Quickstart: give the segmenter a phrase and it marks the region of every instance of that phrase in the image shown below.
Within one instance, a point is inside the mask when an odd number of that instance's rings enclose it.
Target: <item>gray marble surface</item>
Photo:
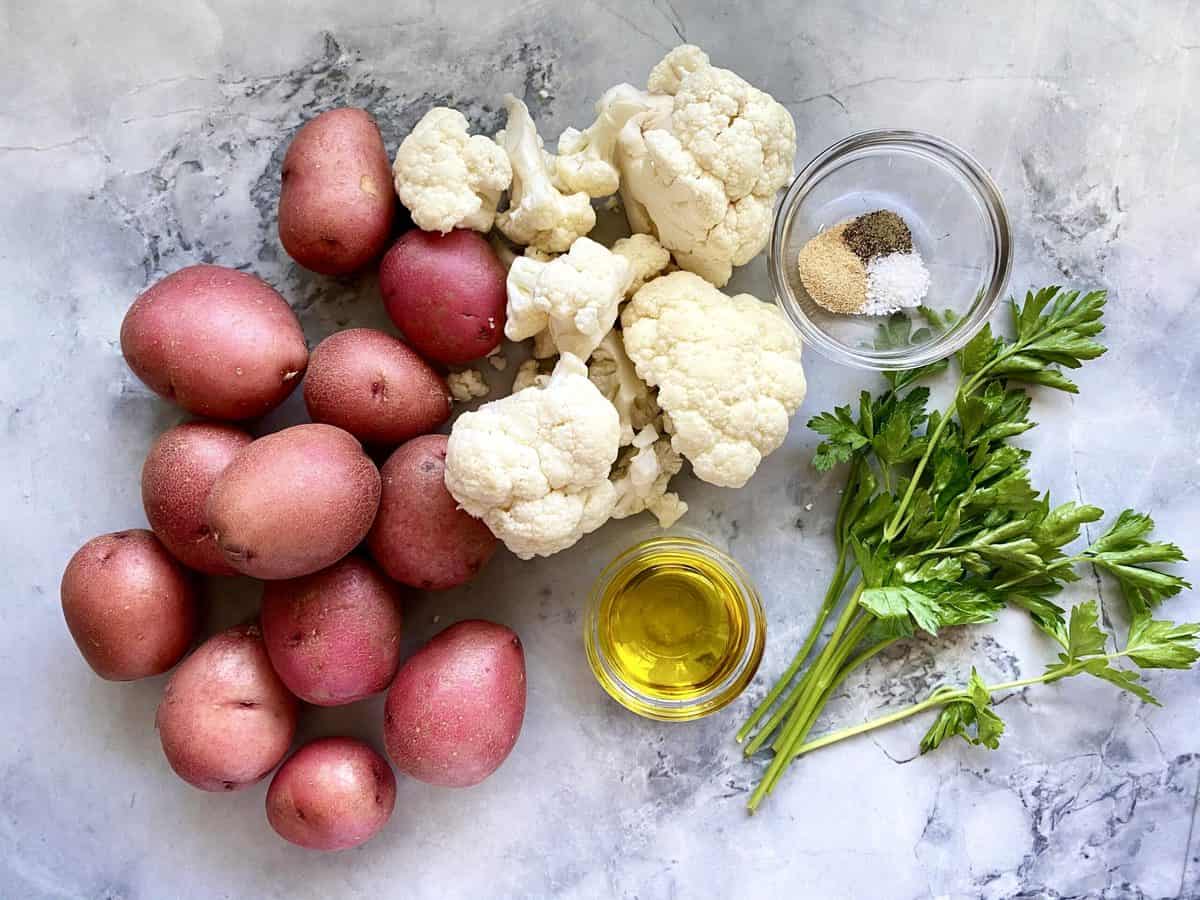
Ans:
[[[251,268],[278,286],[299,311],[311,342],[346,324],[386,325],[372,278],[329,280],[300,271],[280,250],[275,230],[278,167],[287,138],[302,120],[331,105],[366,105],[379,119],[390,148],[432,103],[456,104],[484,128],[497,126],[502,92],[523,94],[547,135],[585,120],[593,97],[616,80],[640,81],[664,50],[686,37],[785,103],[797,118],[800,161],[851,131],[886,125],[932,130],[973,150],[1004,189],[1016,231],[1015,289],[1055,282],[1111,289],[1109,355],[1083,371],[1080,400],[1038,396],[1035,477],[1059,498],[1149,509],[1165,532],[1200,554],[1198,353],[1200,117],[1193,96],[1200,74],[1200,9],[1191,1],[960,4],[614,1],[592,4],[259,0],[168,4],[106,0],[5,0],[0,5],[0,452],[5,591],[1,605],[0,898],[385,897],[812,897],[817,898],[1200,897],[1198,674],[1152,677],[1165,709],[1143,707],[1104,684],[1072,683],[1014,697],[1003,707],[1010,729],[997,753],[955,745],[914,760],[917,722],[810,758],[795,767],[761,815],[747,819],[742,803],[759,768],[741,761],[731,733],[802,635],[832,565],[828,532],[837,484],[810,471],[805,415],[855,395],[874,379],[809,358],[810,394],[786,444],[741,493],[681,482],[693,525],[727,544],[760,583],[772,623],[763,677],[736,706],[697,725],[659,725],[621,711],[594,684],[583,657],[579,618],[587,585],[602,562],[628,539],[629,523],[612,523],[564,556],[527,565],[502,555],[472,587],[411,603],[408,639],[413,645],[454,619],[481,614],[513,625],[526,641],[529,670],[529,715],[515,752],[494,777],[476,789],[449,792],[403,779],[391,827],[367,847],[330,857],[287,846],[265,824],[262,786],[230,796],[205,795],[175,780],[162,758],[152,720],[163,679],[121,686],[92,677],[62,624],[56,588],[63,565],[79,543],[99,532],[144,525],[136,475],[152,436],[182,417],[132,378],[118,353],[117,328],[130,301],[150,280],[197,260]],[[992,678],[1038,672],[1050,651],[1016,615],[936,642],[919,641],[875,661],[836,698],[828,722],[848,723],[923,693],[943,675],[962,677],[973,660]],[[379,741],[379,703],[305,715],[303,735],[350,733]],[[256,602],[253,585],[231,579],[210,588],[212,627],[240,619]],[[737,285],[766,293],[762,259],[739,274]],[[1200,601],[1188,595],[1171,604],[1173,618],[1200,618]],[[264,427],[302,416],[296,397]]]

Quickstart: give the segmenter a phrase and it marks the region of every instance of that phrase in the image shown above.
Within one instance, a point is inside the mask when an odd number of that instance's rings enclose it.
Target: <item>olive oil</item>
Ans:
[[[742,663],[752,631],[751,615],[742,586],[706,545],[664,537],[645,542],[612,575],[602,589],[597,619],[599,651],[612,667],[614,677],[636,693],[652,699],[677,702],[699,699],[727,680]]]

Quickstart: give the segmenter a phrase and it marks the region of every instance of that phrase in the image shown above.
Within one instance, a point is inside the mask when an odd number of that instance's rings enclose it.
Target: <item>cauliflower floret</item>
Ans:
[[[670,480],[682,468],[682,458],[673,448],[669,437],[660,435],[652,425],[638,432],[631,446],[622,451],[618,459],[612,478],[617,494],[617,499],[612,518],[622,519],[647,510],[656,516],[661,527],[669,528],[688,510],[688,506],[677,494],[666,491]]]
[[[660,416],[660,411],[646,384],[638,376],[633,365],[625,351],[620,332],[614,329],[607,334],[597,347],[588,363],[588,377],[618,411],[621,427],[621,446],[633,443],[635,433],[650,425]]]
[[[537,358],[525,360],[518,368],[511,389],[511,394],[530,387],[545,387],[549,380],[550,374],[544,371]]]
[[[618,495],[608,476],[618,453],[619,423],[616,411],[586,377],[586,367],[576,356],[564,354],[544,388],[523,390],[462,415],[452,427],[446,450],[445,475],[446,488],[465,511],[478,518],[518,557],[547,556],[569,547],[609,519]]]
[[[557,350],[586,360],[615,322],[619,307],[632,276],[629,261],[588,238],[580,238],[572,244],[569,252],[546,263],[523,257],[514,260],[507,276],[507,308],[505,334],[510,340],[524,340],[546,330]]]
[[[627,304],[621,315],[625,349],[643,381],[659,388],[657,401],[669,419],[673,447],[691,462],[696,476],[717,486],[740,487],[753,475],[762,458],[780,446],[787,435],[789,418],[800,406],[806,391],[799,341],[779,310],[747,294],[729,297],[692,272],[676,272],[651,281]]]
[[[454,400],[461,403],[469,403],[474,399],[486,396],[490,393],[490,387],[479,371],[473,368],[469,368],[461,371],[448,374],[446,379],[447,385]]]
[[[618,135],[630,118],[663,102],[666,98],[653,97],[629,84],[618,84],[605,92],[595,105],[596,121],[584,131],[569,127],[560,134],[553,170],[555,186],[566,193],[583,191],[593,198],[606,197],[615,193],[619,186],[619,172],[614,161]]]
[[[629,298],[646,283],[662,274],[669,267],[671,260],[670,254],[652,234],[639,233],[616,241],[612,248],[612,252],[626,258],[631,266],[633,277],[626,293]]]
[[[512,170],[506,151],[487,136],[470,134],[467,119],[457,109],[435,107],[426,113],[400,145],[393,167],[395,188],[400,200],[409,211],[415,224],[423,230],[447,233],[456,227],[486,232],[492,228],[499,199],[512,182]]]
[[[509,208],[497,217],[497,225],[507,238],[520,245],[531,245],[545,252],[556,253],[566,251],[577,238],[590,232],[595,225],[595,213],[585,192],[562,194],[554,185],[549,168],[554,159],[544,152],[542,141],[526,105],[514,96],[506,95],[504,100],[508,116],[505,130],[497,135],[496,140],[507,152],[513,173]]]
[[[497,371],[503,371],[507,368],[508,362],[507,358],[503,355],[503,351],[501,347],[497,346],[490,351],[486,358],[487,362]]]
[[[684,269],[696,272],[718,286],[728,283],[733,267],[745,264],[762,250],[768,239],[775,195],[789,180],[795,153],[795,124],[787,110],[769,95],[753,87],[731,71],[711,66],[707,55],[697,47],[686,45],[673,49],[653,70],[648,81],[649,91],[673,98],[668,110],[657,106],[632,116],[619,134],[617,160],[621,175],[621,196],[632,229],[654,234]]]

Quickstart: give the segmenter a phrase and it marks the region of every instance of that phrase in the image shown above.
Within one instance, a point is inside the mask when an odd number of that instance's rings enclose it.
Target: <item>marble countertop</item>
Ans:
[[[1152,511],[1162,530],[1200,555],[1200,440],[1197,210],[1200,206],[1200,115],[1191,95],[1200,78],[1200,10],[1189,0],[971,4],[667,0],[581,4],[295,0],[210,0],[166,6],[141,0],[13,2],[0,5],[0,422],[5,597],[1,605],[0,898],[400,897],[815,898],[1200,897],[1200,832],[1195,822],[1200,770],[1200,673],[1150,678],[1166,708],[1144,707],[1102,683],[1075,682],[1012,698],[1003,709],[1010,729],[996,753],[956,744],[914,759],[918,722],[802,760],[757,817],[745,816],[744,797],[759,768],[741,761],[731,733],[800,640],[832,566],[828,531],[838,480],[813,473],[806,415],[854,396],[875,379],[809,357],[810,395],[785,444],[740,493],[682,480],[691,525],[726,543],[760,584],[772,627],[760,680],[734,707],[697,725],[640,721],[608,700],[592,680],[582,653],[580,610],[592,574],[628,537],[629,523],[611,523],[571,552],[533,565],[500,556],[474,586],[414,602],[407,613],[412,646],[455,619],[480,614],[513,625],[528,647],[529,711],[517,749],[495,776],[474,790],[448,791],[401,779],[396,812],[387,832],[360,850],[322,857],[282,843],[262,816],[264,785],[229,796],[195,792],[169,773],[152,722],[163,679],[122,686],[93,678],[72,645],[58,610],[57,583],[70,552],[95,533],[144,525],[136,475],[152,437],[182,417],[134,380],[119,355],[117,328],[131,299],[153,279],[194,261],[249,267],[277,285],[299,311],[311,343],[347,323],[387,326],[372,278],[329,280],[302,272],[281,252],[274,227],[279,165],[287,138],[302,120],[331,105],[366,105],[379,119],[390,148],[431,104],[456,105],[487,130],[498,126],[503,92],[523,94],[547,136],[587,119],[592,99],[616,80],[640,81],[665,50],[686,38],[785,103],[797,119],[800,162],[849,132],[888,125],[934,131],[974,151],[1003,188],[1015,228],[1014,290],[1055,282],[1110,289],[1108,356],[1083,370],[1081,398],[1037,396],[1034,477],[1062,500],[1081,496],[1114,512],[1127,505]],[[827,722],[848,723],[923,693],[942,676],[961,677],[975,660],[992,677],[1038,672],[1050,651],[1017,615],[936,641],[917,641],[876,660],[835,699]],[[379,741],[380,702],[306,715],[301,736],[348,733]],[[256,602],[253,585],[230,579],[209,589],[212,627],[239,620]],[[741,271],[736,286],[767,293],[763,259]],[[1073,596],[1120,602],[1108,585],[1085,579]],[[1200,600],[1184,595],[1171,605],[1172,618],[1200,618]],[[296,396],[267,425],[300,419]]]

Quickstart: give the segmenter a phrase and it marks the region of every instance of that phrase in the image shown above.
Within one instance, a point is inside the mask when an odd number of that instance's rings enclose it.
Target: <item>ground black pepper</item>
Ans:
[[[857,217],[847,226],[843,234],[843,239],[847,246],[865,263],[874,258],[898,252],[903,253],[911,252],[913,248],[912,237],[908,226],[900,216],[888,210],[878,210]]]

